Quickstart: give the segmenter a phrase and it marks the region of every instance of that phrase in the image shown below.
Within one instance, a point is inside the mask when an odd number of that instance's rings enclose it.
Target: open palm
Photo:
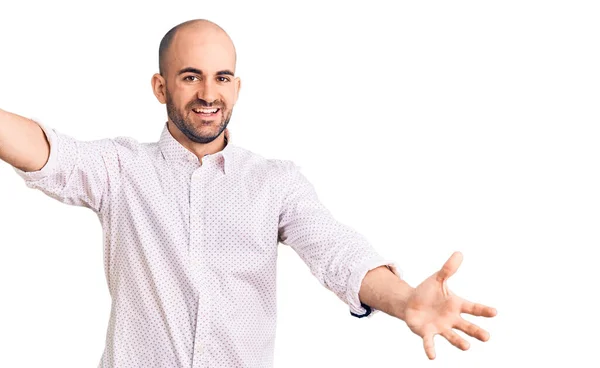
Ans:
[[[496,315],[496,309],[468,301],[457,296],[447,289],[446,280],[456,272],[462,261],[462,256],[461,252],[455,252],[446,262],[442,268],[424,281],[416,288],[407,302],[404,319],[409,328],[416,334],[423,338],[425,352],[430,360],[435,358],[435,351],[433,339],[435,335],[440,334],[459,349],[466,350],[470,347],[468,342],[454,331],[455,328],[482,341],[488,341],[489,333],[472,323],[467,321],[461,317],[461,312],[477,316],[492,317]]]

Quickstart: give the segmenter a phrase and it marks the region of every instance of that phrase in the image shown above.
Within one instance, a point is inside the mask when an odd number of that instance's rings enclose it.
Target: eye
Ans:
[[[185,79],[183,80],[191,82],[199,80],[198,76],[190,75],[183,78]]]
[[[228,82],[230,81],[229,78],[225,77],[218,77],[218,80],[221,82]]]

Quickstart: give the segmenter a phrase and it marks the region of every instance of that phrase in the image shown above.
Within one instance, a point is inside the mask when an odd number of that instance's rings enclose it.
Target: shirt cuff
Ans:
[[[350,310],[350,314],[355,317],[360,318],[367,317],[371,318],[378,310],[371,307],[361,302],[359,298],[359,291],[363,280],[368,271],[384,265],[388,267],[395,275],[402,279],[402,272],[396,263],[393,261],[380,258],[371,259],[358,266],[352,273],[349,279],[347,294],[347,299]]]
[[[49,127],[45,126],[37,121],[33,119],[31,119],[35,122],[41,127],[44,132],[49,143],[50,148],[50,152],[48,160],[44,166],[40,170],[36,171],[24,171],[15,167],[12,168],[27,182],[31,182],[43,179],[47,176],[53,171],[57,164],[57,159],[58,139],[57,135],[55,131]]]

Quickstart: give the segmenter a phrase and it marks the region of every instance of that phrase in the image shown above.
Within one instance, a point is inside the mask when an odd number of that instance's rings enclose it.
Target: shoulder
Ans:
[[[233,149],[235,166],[237,171],[249,175],[262,174],[274,179],[285,180],[300,168],[291,160],[265,157],[265,156],[247,149],[237,146],[233,147]]]
[[[152,143],[141,143],[134,138],[125,136],[119,136],[111,139],[111,140],[115,147],[121,152],[126,153],[130,153],[134,154],[143,151],[147,147],[152,145]]]
[[[120,159],[125,160],[134,160],[152,158],[159,154],[160,150],[159,149],[158,142],[141,142],[134,138],[126,136],[118,136],[110,139]]]

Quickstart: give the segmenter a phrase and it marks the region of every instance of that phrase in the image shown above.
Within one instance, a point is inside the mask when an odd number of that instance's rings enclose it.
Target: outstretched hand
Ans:
[[[452,329],[458,329],[475,338],[486,342],[489,338],[489,333],[472,323],[467,321],[461,317],[461,312],[477,316],[492,317],[496,315],[496,309],[468,301],[457,296],[447,289],[446,280],[456,272],[462,261],[462,256],[461,252],[455,252],[446,262],[441,269],[421,283],[414,291],[407,301],[404,320],[412,331],[423,338],[425,352],[429,359],[435,359],[434,336],[438,334],[442,336],[459,349],[467,350],[470,344]]]

